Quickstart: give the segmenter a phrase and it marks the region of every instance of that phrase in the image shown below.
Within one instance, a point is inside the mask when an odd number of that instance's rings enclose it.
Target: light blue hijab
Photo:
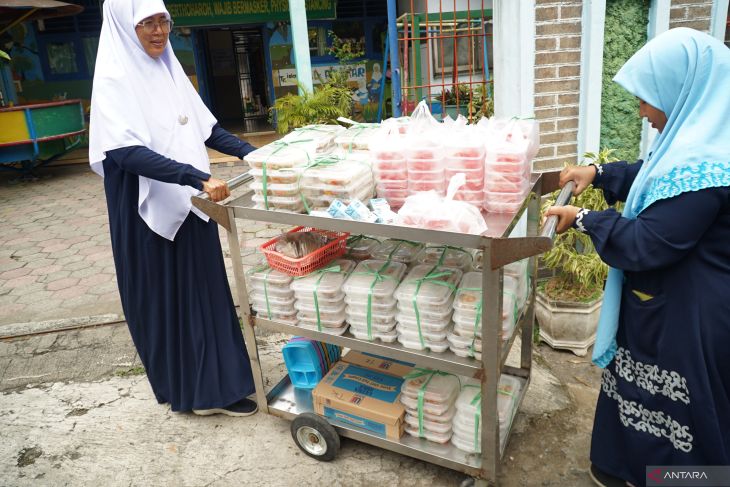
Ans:
[[[675,197],[685,192],[730,185],[730,50],[720,41],[706,34],[687,28],[676,28],[661,34],[649,42],[630,58],[614,77],[615,81],[629,92],[666,114],[668,121],[663,131],[652,144],[649,157],[644,163],[631,187],[622,216],[633,220],[645,209],[658,200]],[[592,361],[603,369],[610,363],[615,354],[623,275],[621,270],[611,268],[608,275]]]

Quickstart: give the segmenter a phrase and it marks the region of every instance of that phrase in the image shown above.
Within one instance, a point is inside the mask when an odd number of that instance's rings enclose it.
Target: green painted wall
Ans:
[[[606,15],[604,49],[601,127],[601,147],[616,149],[615,157],[633,162],[639,157],[641,136],[641,123],[638,100],[627,92],[612,80],[615,75],[625,62],[641,47],[646,43],[649,5],[650,0],[608,0],[606,4]]]

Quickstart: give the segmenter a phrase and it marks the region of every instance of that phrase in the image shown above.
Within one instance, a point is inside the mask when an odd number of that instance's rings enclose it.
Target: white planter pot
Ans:
[[[537,292],[535,307],[536,318],[540,328],[540,338],[553,348],[569,350],[579,356],[585,356],[588,349],[595,341],[597,325],[603,298],[601,297],[589,303],[583,303],[556,301],[546,297],[542,292]]]

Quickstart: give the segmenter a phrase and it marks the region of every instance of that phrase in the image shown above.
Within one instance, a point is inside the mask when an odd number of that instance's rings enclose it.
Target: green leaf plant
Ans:
[[[589,236],[572,228],[564,233],[556,236],[553,248],[542,256],[544,268],[555,270],[555,276],[540,284],[540,289],[548,298],[559,301],[580,302],[589,302],[601,297],[608,271],[608,267],[597,254]],[[603,195],[602,190],[589,186],[569,204],[596,211],[606,210],[609,206]],[[614,149],[604,149],[597,153],[586,153],[580,165],[612,163],[617,160],[613,155]],[[543,212],[555,203],[559,191],[555,191],[545,202],[542,208]]]

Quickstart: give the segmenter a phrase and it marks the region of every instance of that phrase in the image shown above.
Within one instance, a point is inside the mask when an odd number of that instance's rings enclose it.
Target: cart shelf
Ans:
[[[341,346],[353,350],[389,357],[394,359],[417,364],[424,367],[467,377],[481,378],[482,362],[473,358],[459,357],[449,350],[443,353],[436,353],[405,348],[399,343],[385,343],[378,341],[371,342],[355,338],[348,332],[338,336],[262,318],[255,317],[255,326],[277,332],[300,336]],[[502,344],[501,370],[505,371],[505,363],[519,330],[531,314],[526,306],[510,338]]]
[[[462,472],[468,475],[477,476],[481,470],[482,460],[479,454],[471,454],[458,449],[449,443],[445,444],[439,444],[405,434],[400,439],[396,440],[381,437],[364,430],[348,425],[332,422],[332,424],[340,435],[346,437],[448,468]],[[292,420],[300,414],[313,411],[309,400],[295,390],[287,374],[267,395],[269,413],[287,420]],[[530,380],[518,377],[521,383],[520,392],[517,403],[517,411],[520,407]],[[502,441],[500,448],[500,459],[504,456],[506,441]],[[507,437],[513,425],[509,425]]]

